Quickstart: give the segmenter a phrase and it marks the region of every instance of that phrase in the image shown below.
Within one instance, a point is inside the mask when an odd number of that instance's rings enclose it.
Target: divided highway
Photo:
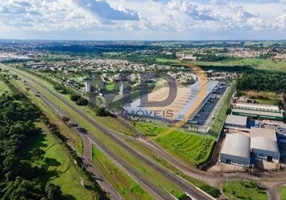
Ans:
[[[167,179],[176,184],[180,187],[186,192],[192,196],[196,199],[204,200],[205,199],[212,199],[203,192],[199,190],[189,183],[163,167],[159,166],[143,155],[137,152],[130,147],[125,143],[118,138],[118,133],[115,132],[104,126],[89,116],[79,108],[73,105],[60,95],[54,92],[48,88],[40,82],[27,76],[18,70],[8,68],[20,76],[25,78],[27,81],[32,82],[36,84],[44,90],[48,92],[57,98],[67,106],[77,113],[93,125],[99,130],[107,135],[114,141],[133,155],[138,158],[142,161],[147,165],[151,167],[159,173],[166,177]],[[113,159],[122,166],[123,166],[126,171],[130,174],[149,192],[157,199],[171,199],[172,197],[166,192],[155,186],[135,171],[134,169],[112,153],[109,149],[100,143],[93,135],[89,134],[89,136],[93,142],[99,146]],[[69,117],[74,120],[72,116]]]

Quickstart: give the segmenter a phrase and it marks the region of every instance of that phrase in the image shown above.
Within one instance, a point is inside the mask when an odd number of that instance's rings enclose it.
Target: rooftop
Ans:
[[[267,138],[259,137],[254,137],[252,138],[251,139],[251,149],[257,149],[264,150],[268,151],[275,152],[279,153],[279,151],[278,147],[277,142]]]
[[[229,115],[228,115],[226,120],[225,123],[228,124],[238,125],[245,126],[247,125],[247,117],[243,116]]]
[[[226,135],[226,138],[220,153],[225,154],[231,155],[239,157],[249,158],[250,156],[250,138],[247,136],[240,134],[230,134]]]
[[[256,137],[260,137],[268,139],[276,142],[277,140],[276,132],[275,129],[269,128],[260,128],[252,127],[251,130],[250,137],[252,138]]]
[[[258,115],[276,117],[282,117],[283,119],[283,113],[270,112],[260,111],[254,110],[240,109],[234,108],[236,109],[232,109],[232,112],[244,113],[256,116]]]
[[[235,107],[255,109],[262,110],[267,110],[271,111],[280,112],[280,110],[278,106],[270,105],[259,104],[243,103],[237,103],[235,106]]]

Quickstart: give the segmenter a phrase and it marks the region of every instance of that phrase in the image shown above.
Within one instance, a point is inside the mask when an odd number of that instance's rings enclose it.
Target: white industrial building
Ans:
[[[250,139],[248,136],[241,134],[228,134],[225,139],[223,146],[220,153],[220,162],[231,164],[236,164],[245,166],[249,166],[250,164]]]
[[[245,116],[229,115],[228,115],[225,122],[224,126],[225,128],[241,130],[247,129],[247,117]]]
[[[276,162],[278,163],[280,159],[280,154],[277,142],[277,138],[275,129],[260,128],[256,128],[252,127],[250,135],[251,139],[251,151],[255,158],[261,160],[265,160],[271,162]]]
[[[279,163],[280,158],[280,154],[278,146],[276,133],[275,129],[265,128],[258,128],[252,127],[251,129],[250,136],[238,133],[234,134],[227,134],[220,153],[220,159],[219,157],[220,162],[224,163],[233,164],[237,164],[245,166],[250,166],[251,158],[253,158],[257,160],[261,160],[269,162]]]

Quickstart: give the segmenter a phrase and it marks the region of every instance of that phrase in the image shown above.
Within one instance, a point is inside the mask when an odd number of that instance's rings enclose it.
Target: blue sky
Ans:
[[[233,1],[225,0],[6,0],[0,2],[0,38],[5,39],[58,39],[81,40],[191,40],[222,40],[245,39],[249,40],[254,39],[286,39],[286,0],[237,0]]]

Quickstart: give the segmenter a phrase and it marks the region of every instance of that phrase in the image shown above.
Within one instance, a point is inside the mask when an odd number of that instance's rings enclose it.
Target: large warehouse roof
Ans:
[[[228,124],[243,126],[246,126],[247,124],[247,117],[243,116],[232,115],[228,115],[226,120],[225,123]]]
[[[231,110],[233,111],[231,112],[236,113],[243,113],[247,114],[251,116],[251,115],[256,116],[258,115],[263,116],[279,117],[281,117],[283,118],[283,114],[281,112],[277,113],[279,112],[270,112],[258,111],[254,110],[240,109],[235,109],[237,108]]]
[[[260,110],[263,111],[276,112],[280,112],[280,110],[278,106],[270,105],[258,104],[242,103],[237,103],[235,106],[235,108],[246,109]]]
[[[279,153],[279,149],[278,148],[277,142],[270,139],[265,138],[261,137],[255,137],[251,138],[251,149],[255,149],[264,150],[272,152],[276,152]]]
[[[129,113],[137,113],[143,116],[153,118],[164,118],[170,120],[181,120],[190,112],[188,111],[193,111],[193,115],[195,115],[196,111],[199,110],[211,93],[217,86],[220,83],[217,81],[199,81],[194,84],[188,87],[178,87],[176,96],[174,100],[169,105],[156,107],[148,107],[143,104],[147,102],[142,102],[140,101],[148,99],[149,101],[158,102],[166,100],[169,94],[170,88],[168,87],[163,87],[148,94],[144,96],[149,98],[139,98],[130,103],[130,106],[126,105],[122,108]],[[171,112],[170,116],[166,115],[167,110]],[[189,117],[192,118],[193,116]]]
[[[269,151],[274,152],[279,152],[278,146],[277,143],[277,138],[275,129],[265,128],[257,128],[253,127],[252,126],[250,135],[251,139],[251,148],[253,149],[257,149]]]
[[[269,128],[260,128],[252,127],[251,130],[250,136],[251,138],[258,137],[262,137],[276,142],[277,140],[276,132],[275,129]]]
[[[228,134],[226,137],[226,138],[220,153],[239,157],[249,158],[250,156],[250,138],[247,136],[240,134]]]

